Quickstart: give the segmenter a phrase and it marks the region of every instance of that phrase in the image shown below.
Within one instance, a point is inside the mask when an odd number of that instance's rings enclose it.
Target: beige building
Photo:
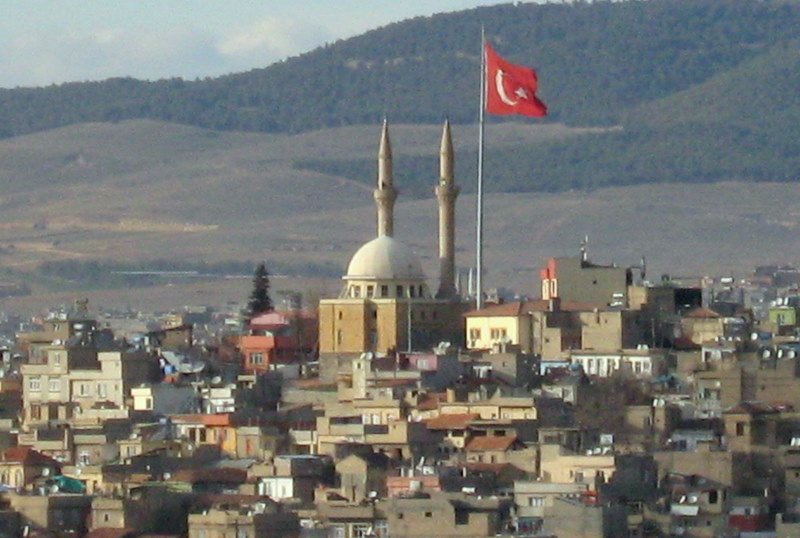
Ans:
[[[583,254],[579,257],[562,257],[549,259],[546,266],[540,271],[541,283],[541,297],[545,299],[560,298],[565,301],[583,301],[600,305],[604,307],[628,308],[628,288],[633,282],[632,272],[630,268],[597,265],[589,261],[585,249],[581,249]]]
[[[432,493],[430,498],[395,498],[387,500],[385,504],[389,535],[395,538],[417,537],[422,538],[436,537],[481,538],[498,535],[503,528],[503,523],[508,517],[510,504],[504,499],[472,497],[461,494]]]
[[[520,301],[486,307],[466,314],[466,344],[469,349],[491,349],[504,344],[518,346],[523,353],[532,353],[541,356],[543,360],[566,360],[571,350],[582,349],[598,351],[615,351],[637,347],[643,340],[642,311],[603,308],[593,304],[564,301],[557,298],[550,300]]]
[[[559,445],[543,444],[540,448],[540,476],[544,481],[558,483],[577,483],[586,484],[589,490],[597,491],[600,485],[610,480],[616,470],[615,458],[613,454],[579,454],[570,452]]]
[[[41,358],[21,367],[23,380],[24,422],[28,424],[39,424],[54,421],[70,420],[74,423],[98,423],[106,419],[127,417],[131,388],[144,382],[152,380],[157,371],[157,363],[148,355],[142,352],[132,352],[123,350],[101,351],[91,347],[67,347],[62,344],[43,348]]]
[[[377,237],[363,245],[350,260],[340,297],[319,301],[320,374],[323,379],[332,380],[341,367],[365,351],[385,354],[397,351],[429,349],[442,341],[459,342],[463,334],[462,303],[455,293],[454,276],[454,208],[458,190],[454,182],[452,162],[453,156],[449,124],[445,125],[442,142],[440,179],[436,188],[440,221],[440,282],[438,292],[434,294],[429,288],[419,259],[409,247],[393,237],[393,208],[397,193],[393,185],[392,159],[387,125],[384,121],[378,160],[378,183],[374,193],[377,209]]]
[[[232,507],[220,505],[196,514],[190,514],[188,518],[188,538],[255,538],[265,536],[280,538],[292,538],[300,535],[299,524],[295,515],[278,511],[277,504],[267,500],[259,502],[254,502],[249,505]]]

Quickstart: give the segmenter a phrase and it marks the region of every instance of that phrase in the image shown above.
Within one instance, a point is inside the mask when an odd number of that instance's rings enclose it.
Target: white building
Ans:
[[[584,350],[574,350],[570,352],[571,363],[580,365],[587,376],[608,377],[618,371],[626,372],[638,378],[649,378],[661,375],[666,371],[666,354],[665,350],[643,348],[637,349],[620,350],[615,352],[604,352]]]

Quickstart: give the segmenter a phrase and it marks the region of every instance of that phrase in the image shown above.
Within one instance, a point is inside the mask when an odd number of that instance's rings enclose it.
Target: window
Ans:
[[[370,298],[374,296],[374,285],[369,285],[367,286],[366,297]]]
[[[528,500],[528,506],[531,507],[543,507],[544,505],[544,497],[529,497]]]
[[[343,313],[342,311],[338,311],[338,320],[342,320],[343,318]]]
[[[352,528],[352,532],[351,536],[354,538],[368,538],[373,536],[372,530],[372,526],[367,523],[353,523]]]
[[[736,425],[736,435],[739,436],[743,436],[745,435],[745,431],[746,423],[744,422],[737,422]]]
[[[57,366],[61,364],[62,357],[61,359],[61,353],[57,353],[59,352],[53,354],[53,364]]]
[[[61,387],[60,386],[60,379],[56,378],[50,378],[49,381],[48,391],[52,393],[56,393],[60,392]]]
[[[153,402],[152,398],[146,398],[145,403],[145,409],[148,410],[152,410],[153,408]]]
[[[250,358],[251,365],[252,364],[263,364],[263,354],[259,352],[260,353],[251,353]]]
[[[709,504],[716,504],[718,501],[718,491],[716,490],[710,490],[708,500]]]
[[[401,285],[397,285],[396,288],[396,296],[399,297],[403,297],[404,295],[404,287]]]
[[[33,392],[39,392],[41,389],[41,381],[39,377],[31,377],[29,380],[29,390]]]
[[[107,397],[107,388],[105,384],[103,383],[98,383],[97,386],[97,391],[98,397],[104,398]]]
[[[110,516],[107,512],[103,514],[103,521],[105,522],[109,522],[110,520]]]
[[[337,330],[337,335],[336,340],[338,345],[341,345],[343,340],[343,333],[341,329],[339,330]]]
[[[387,297],[389,294],[389,289],[388,285],[381,285],[380,288],[380,296],[383,297]]]
[[[431,518],[432,516],[432,512],[425,512],[425,514],[424,514],[426,518]]]
[[[352,289],[352,296],[355,298],[359,298],[361,294],[360,291],[360,286],[354,286]]]
[[[479,340],[481,337],[481,330],[478,328],[474,328],[470,329],[470,339],[475,340]]]
[[[414,297],[416,297],[416,288],[412,285],[410,286],[409,287],[409,296],[413,298]]]

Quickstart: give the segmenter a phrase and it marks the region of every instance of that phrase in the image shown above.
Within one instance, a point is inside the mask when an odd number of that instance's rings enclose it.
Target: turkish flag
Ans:
[[[495,53],[490,44],[486,42],[485,46],[486,76],[486,111],[491,114],[506,115],[515,114],[534,117],[546,116],[548,107],[535,96],[538,85],[537,76],[533,69],[509,63]]]

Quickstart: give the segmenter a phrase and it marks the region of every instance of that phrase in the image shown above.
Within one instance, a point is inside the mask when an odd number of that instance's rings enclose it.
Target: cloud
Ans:
[[[103,28],[84,33],[60,32],[56,34],[32,33],[6,40],[0,40],[4,53],[0,58],[0,87],[42,85],[67,81],[97,80],[111,77],[124,76],[152,79],[180,76],[192,78],[205,75],[210,71],[224,69],[225,58],[217,52],[214,37],[201,32],[176,30],[166,33],[137,29]]]
[[[0,87],[37,86],[68,81],[99,80],[111,77],[129,76],[146,79],[181,77],[192,79],[197,77],[212,76],[265,66],[289,56],[304,52],[333,39],[331,32],[320,25],[287,18],[268,17],[224,33],[215,34],[200,28],[105,27],[82,31],[68,30],[55,32],[41,30],[0,38]]]
[[[333,36],[327,28],[308,22],[302,22],[292,19],[282,19],[275,17],[267,17],[247,26],[234,31],[222,38],[218,44],[218,50],[222,55],[233,58],[242,59],[268,58],[272,61],[301,53],[331,40]]]

